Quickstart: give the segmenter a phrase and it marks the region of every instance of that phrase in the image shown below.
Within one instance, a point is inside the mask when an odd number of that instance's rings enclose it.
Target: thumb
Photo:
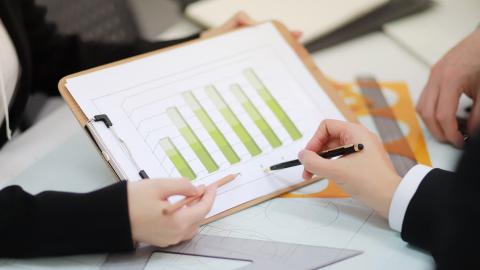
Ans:
[[[329,171],[331,171],[334,166],[331,160],[325,159],[321,157],[316,153],[312,151],[304,149],[304,150],[300,151],[298,157],[300,161],[303,165],[306,171],[319,176],[328,178],[330,174]]]
[[[177,178],[173,179],[166,179],[154,180],[157,182],[157,186],[160,196],[164,200],[173,195],[177,195],[192,196],[197,195],[198,191],[197,187],[194,186],[188,179],[182,178]]]

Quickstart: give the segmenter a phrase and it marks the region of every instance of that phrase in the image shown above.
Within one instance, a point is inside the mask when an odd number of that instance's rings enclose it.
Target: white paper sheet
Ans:
[[[68,89],[89,119],[98,114],[108,114],[119,136],[124,140],[136,163],[152,178],[177,177],[182,175],[158,142],[167,136],[188,162],[196,177],[192,180],[195,185],[208,184],[230,173],[241,173],[240,177],[220,189],[214,206],[209,216],[216,214],[253,199],[301,182],[302,167],[296,167],[266,175],[263,168],[278,162],[294,159],[315,131],[320,121],[326,118],[343,119],[343,117],[295,53],[284,40],[272,24],[268,23],[238,31],[152,56],[67,80]],[[187,91],[193,94],[216,125],[240,159],[239,163],[231,164],[182,95]],[[260,154],[252,156],[244,143],[205,90],[210,85],[214,86],[261,150]],[[94,123],[96,129],[109,151],[130,180],[139,180],[138,169],[112,134],[102,123]],[[294,140],[281,120],[277,117],[259,92],[243,73],[246,69],[253,70],[300,132],[302,137]],[[203,158],[197,155],[169,114],[169,108],[175,108],[183,117],[218,166],[215,171],[208,172]],[[230,87],[238,83],[281,143],[279,147],[274,147],[261,130]]]

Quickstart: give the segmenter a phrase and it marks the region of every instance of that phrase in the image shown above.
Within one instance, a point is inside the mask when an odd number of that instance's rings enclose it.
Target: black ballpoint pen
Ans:
[[[346,145],[332,149],[324,151],[318,154],[320,156],[328,159],[340,156],[342,156],[358,152],[364,149],[364,145],[362,144],[349,144],[351,145]],[[278,170],[301,165],[301,162],[297,159],[273,165],[265,169],[265,172],[268,173],[274,170]]]

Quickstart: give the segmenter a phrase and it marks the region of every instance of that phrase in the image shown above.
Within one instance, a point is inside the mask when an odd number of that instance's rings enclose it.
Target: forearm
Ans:
[[[8,187],[0,192],[0,244],[0,256],[9,257],[22,257],[56,255],[61,255],[129,250],[133,248],[133,242],[131,236],[128,208],[126,183],[118,183],[93,192],[81,194],[60,192],[43,192],[35,196],[30,195],[17,186]]]
[[[403,221],[401,231],[401,236],[405,241],[429,251],[433,253],[435,248],[439,246],[438,241],[443,238],[443,233],[453,228],[449,228],[450,223],[444,221],[451,220],[454,216],[452,207],[455,194],[455,173],[450,172],[438,169],[434,169],[428,173],[419,185],[408,205]]]
[[[17,20],[22,20],[30,46],[33,68],[32,72],[33,78],[33,83],[32,87],[34,91],[43,91],[49,94],[58,94],[57,87],[57,83],[62,77],[75,72],[153,50],[163,48],[199,37],[194,35],[181,39],[165,41],[151,42],[141,39],[130,42],[118,43],[87,42],[74,35],[63,35],[59,34],[56,27],[52,24],[46,21],[46,9],[37,5],[33,0],[25,0],[22,4],[22,15]]]
[[[480,214],[477,206],[478,190],[474,185],[468,185],[470,180],[478,181],[478,178],[471,178],[459,171],[453,173],[438,169],[434,169],[423,179],[408,206],[403,223],[401,235],[406,242],[424,249],[430,252],[441,269],[475,269],[480,266],[476,257],[478,244],[480,240],[478,230],[480,226]]]

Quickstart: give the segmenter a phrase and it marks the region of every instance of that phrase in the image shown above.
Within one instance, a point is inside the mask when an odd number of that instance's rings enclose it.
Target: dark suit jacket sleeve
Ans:
[[[154,42],[145,41],[140,39],[129,43],[114,43],[114,44],[95,42],[83,42],[76,36],[63,36],[58,33],[55,26],[46,22],[45,17],[45,8],[36,6],[32,0],[21,0],[23,4],[22,10],[24,14],[22,16],[31,48],[33,60],[33,84],[34,90],[38,90],[45,91],[49,94],[58,94],[57,83],[63,77],[69,74],[85,69],[153,50],[163,48],[199,37],[197,34],[183,39]]]
[[[466,150],[459,163],[456,172],[449,172],[438,169],[432,170],[422,181],[408,206],[403,223],[401,235],[404,240],[408,242],[431,252],[439,269],[480,269],[480,258],[478,254],[480,242],[480,160],[480,140],[478,136],[468,142],[465,148]]]
[[[72,193],[48,191],[34,196],[27,193],[18,186],[9,186],[0,191],[0,257],[23,257],[53,255],[62,255],[114,251],[125,251],[133,249],[129,219],[126,182],[121,182],[90,193]]]

